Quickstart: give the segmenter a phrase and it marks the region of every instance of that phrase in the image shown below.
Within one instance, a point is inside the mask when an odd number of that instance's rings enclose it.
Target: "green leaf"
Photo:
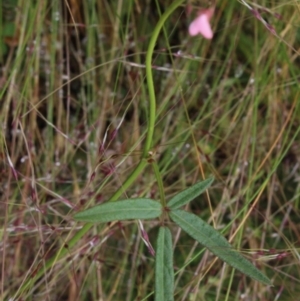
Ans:
[[[176,210],[169,213],[172,220],[186,232],[201,244],[210,250],[214,254],[221,259],[233,267],[252,278],[258,281],[268,285],[272,285],[271,281],[254,266],[251,262],[246,259],[235,250],[232,247],[228,241],[216,230],[197,216],[193,214],[180,210]]]
[[[110,202],[99,205],[91,208],[79,213],[75,214],[74,218],[79,221],[93,222],[97,222],[101,223],[119,220],[142,219],[150,219],[160,217],[162,210],[161,204],[158,202],[150,199],[140,198],[132,199],[122,200],[114,202]]]
[[[167,206],[172,210],[177,209],[188,203],[192,200],[194,199],[207,189],[212,183],[214,179],[215,178],[209,178],[205,180],[197,183],[183,191],[174,196],[168,203]]]
[[[172,238],[171,233],[169,229],[165,227],[160,227],[157,242],[156,258],[155,267],[155,301],[173,301],[174,291],[174,278],[173,259]]]

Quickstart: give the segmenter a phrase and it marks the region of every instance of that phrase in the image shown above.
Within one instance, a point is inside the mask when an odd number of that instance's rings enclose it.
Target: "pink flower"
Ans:
[[[208,9],[199,11],[198,16],[190,25],[189,28],[189,33],[191,36],[195,36],[199,34],[201,34],[204,38],[208,39],[212,39],[213,35],[213,31],[212,30],[209,22],[214,12],[214,8],[210,8]]]

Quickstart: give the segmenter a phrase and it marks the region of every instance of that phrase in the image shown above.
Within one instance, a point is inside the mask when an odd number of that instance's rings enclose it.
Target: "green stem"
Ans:
[[[161,17],[156,26],[151,37],[148,48],[146,58],[146,75],[149,94],[149,114],[148,129],[145,143],[142,157],[139,163],[124,183],[108,201],[116,201],[122,194],[137,178],[147,164],[147,160],[146,159],[151,148],[153,138],[156,113],[156,102],[154,85],[152,71],[152,58],[155,45],[159,34],[167,18],[171,15],[174,10],[184,2],[184,0],[177,0],[172,3]],[[73,237],[68,243],[68,247],[62,246],[55,256],[46,261],[43,266],[34,276],[30,275],[30,279],[24,282],[21,286],[15,297],[16,298],[22,294],[27,289],[59,260],[68,254],[70,248],[71,248],[86,234],[93,225],[92,223],[86,223]],[[161,196],[164,200],[164,195],[160,174],[157,178]],[[155,167],[154,170],[156,174]],[[157,171],[159,174],[158,168]]]
[[[156,109],[156,101],[154,84],[152,70],[152,59],[155,46],[160,32],[167,19],[173,12],[184,0],[177,0],[172,3],[166,11],[160,18],[154,30],[150,40],[146,57],[146,74],[149,96],[149,115],[148,130],[146,139],[144,147],[143,157],[146,158],[151,148],[153,137],[155,125]],[[166,207],[166,203],[163,184],[160,172],[156,161],[153,161],[152,164],[155,175],[158,185],[160,196],[160,200],[163,207]]]
[[[177,0],[172,3],[165,12],[160,18],[154,30],[150,40],[147,52],[146,59],[146,74],[149,96],[149,113],[148,130],[146,139],[144,147],[143,157],[146,158],[151,147],[151,143],[152,143],[155,124],[156,108],[156,101],[154,85],[152,71],[152,61],[153,53],[157,40],[159,34],[164,24],[167,19],[175,10],[179,6],[185,1],[183,0]]]
[[[160,196],[160,200],[163,208],[167,207],[166,206],[166,203],[164,191],[163,183],[161,175],[157,164],[155,160],[154,162],[153,160],[152,165],[155,175],[158,185]]]

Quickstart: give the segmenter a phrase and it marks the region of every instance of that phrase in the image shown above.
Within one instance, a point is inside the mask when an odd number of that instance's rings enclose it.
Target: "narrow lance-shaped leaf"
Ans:
[[[228,241],[216,230],[197,216],[193,214],[180,210],[170,211],[170,216],[173,221],[192,237],[196,240],[201,244],[206,247],[214,254],[221,259],[233,267],[252,278],[258,281],[268,285],[272,285],[271,281],[254,266],[251,262],[246,259],[235,250],[232,247]]]
[[[157,242],[156,256],[155,269],[155,301],[174,301],[174,280],[173,259],[172,238],[171,233],[169,229],[165,227],[160,227]]]
[[[174,196],[167,204],[168,207],[173,210],[179,208],[188,203],[194,199],[207,189],[212,183],[214,179],[215,178],[209,178],[205,180],[197,183],[181,192]]]
[[[101,223],[119,220],[142,219],[151,219],[159,217],[161,215],[162,209],[161,204],[158,202],[150,199],[140,198],[132,199],[122,200],[114,202],[110,202],[95,206],[84,211],[79,213],[75,214],[74,219],[80,221]]]

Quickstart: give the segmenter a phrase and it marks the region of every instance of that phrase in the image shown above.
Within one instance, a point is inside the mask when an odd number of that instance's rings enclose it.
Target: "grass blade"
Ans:
[[[209,178],[205,180],[197,183],[181,192],[176,195],[168,202],[167,206],[172,210],[177,209],[188,203],[194,199],[207,189],[212,183],[214,179],[215,178]]]
[[[156,258],[155,271],[155,301],[174,301],[174,278],[173,259],[172,238],[171,233],[169,229],[165,227],[160,227],[157,242]]]
[[[140,198],[136,199],[132,199],[122,200],[114,202],[110,202],[99,205],[91,208],[79,213],[75,214],[74,219],[79,221],[92,222],[97,222],[101,223],[119,220],[142,219],[150,219],[159,217],[162,211],[161,203],[150,199]]]
[[[251,262],[246,259],[235,250],[232,247],[228,241],[216,230],[197,216],[193,214],[180,210],[170,211],[170,216],[172,220],[192,237],[218,257],[230,265],[243,273],[248,276],[260,282],[268,285],[272,285],[271,281],[254,266]]]

